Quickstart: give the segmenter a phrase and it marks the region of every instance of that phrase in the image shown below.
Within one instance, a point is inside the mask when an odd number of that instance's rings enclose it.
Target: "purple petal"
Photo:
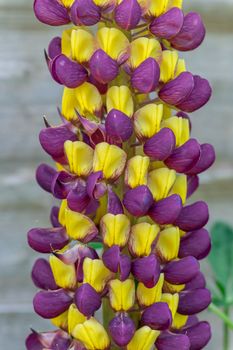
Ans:
[[[135,332],[135,327],[134,323],[130,317],[123,313],[120,313],[111,320],[109,324],[109,332],[113,340],[116,344],[117,345],[121,347],[124,347],[129,343],[133,336]]]
[[[212,92],[212,90],[208,80],[204,79],[199,76],[196,75],[192,78],[194,78],[194,87],[190,95],[188,96],[182,101],[177,104],[176,107],[184,111],[188,112],[192,112],[197,110],[207,103],[211,96]]]
[[[200,270],[199,272],[190,282],[186,283],[185,288],[185,290],[202,289],[206,287],[206,281],[204,276],[202,272]]]
[[[190,117],[185,112],[181,111],[180,111],[176,113],[176,116],[181,117],[188,120],[189,122],[189,127],[191,133],[192,130],[192,125]]]
[[[77,278],[78,282],[82,282],[83,280],[83,263],[85,258],[87,257],[91,259],[99,259],[99,257],[96,251],[92,248],[84,246],[80,246],[79,251],[79,257],[76,263]]]
[[[175,136],[172,130],[168,128],[163,128],[156,134],[146,141],[144,145],[144,152],[147,156],[151,157],[154,160],[158,160],[163,161],[169,157],[172,153],[175,148],[176,141]]]
[[[80,212],[80,213],[84,211],[90,202],[90,198],[88,195],[87,190],[85,185],[80,182],[78,182],[75,188],[70,191],[67,197],[67,203],[69,208],[73,211]]]
[[[67,250],[63,253],[59,253],[53,252],[53,254],[63,262],[66,264],[70,265],[75,263],[77,264],[86,257],[88,257],[92,259],[98,259],[98,256],[95,250],[92,248],[85,246],[77,244],[71,248]]]
[[[188,336],[181,334],[174,334],[170,332],[162,332],[157,339],[155,343],[156,347],[156,349],[161,350],[171,350],[175,349],[180,350],[190,350],[190,342]]]
[[[27,337],[25,342],[26,348],[28,350],[43,350],[44,348],[44,347],[41,343],[39,339],[38,333],[34,332],[32,333]]]
[[[187,315],[192,315],[200,312],[207,308],[211,301],[211,294],[209,290],[205,288],[201,289],[197,289],[186,291],[181,292],[179,295],[179,302],[178,311],[180,314]]]
[[[37,259],[33,266],[31,276],[34,283],[38,288],[46,290],[54,290],[58,289],[58,287],[55,282],[53,274],[49,263],[46,259],[40,258],[41,259]]]
[[[160,90],[158,94],[160,99],[166,103],[170,105],[177,105],[188,98],[194,88],[194,78],[192,74],[188,72],[183,72],[177,77],[164,85]]]
[[[120,279],[121,281],[125,281],[129,276],[131,271],[131,260],[129,256],[124,254],[121,254],[120,257],[119,267]]]
[[[192,232],[190,232],[185,234],[181,239],[179,253],[179,257],[185,257],[191,255],[195,257],[195,258],[199,260],[204,258],[209,254],[211,247],[211,242],[209,234],[207,230],[203,228],[200,229]]]
[[[68,237],[64,228],[62,227],[58,227],[60,228],[35,228],[31,229],[28,233],[28,243],[31,248],[38,252],[43,253],[49,253],[53,251],[54,250],[58,250],[62,249],[65,245],[67,245],[69,241],[69,237]]]
[[[165,280],[171,283],[176,285],[188,283],[190,281],[197,275],[200,269],[200,266],[198,262],[194,257],[190,256],[184,258],[167,263],[163,269],[164,277],[165,275]]]
[[[62,54],[60,55],[55,57],[52,62],[51,67],[51,72],[52,76],[55,80],[56,81],[63,85],[64,85],[69,88],[75,88],[79,86],[84,83],[87,79],[88,74],[86,69],[80,64],[77,62],[73,61],[64,55]]]
[[[65,124],[57,127],[50,127],[42,129],[39,135],[39,140],[42,147],[50,156],[52,156],[55,161],[59,161],[59,160],[64,158],[65,154],[64,153],[64,144],[66,140],[76,141],[77,139],[77,135],[69,128],[69,124]]]
[[[123,214],[124,212],[122,204],[119,198],[116,194],[112,189],[111,187],[108,187],[108,201],[107,212],[114,215]]]
[[[202,321],[190,327],[186,328],[182,331],[186,335],[187,335],[190,341],[190,350],[198,350],[202,349],[207,345],[211,338],[211,328],[208,322]]]
[[[186,143],[179,147],[175,149],[171,155],[165,160],[165,164],[170,168],[175,170],[180,173],[185,173],[196,164],[200,156],[200,146],[198,142],[194,139],[189,139]]]
[[[145,325],[149,326],[151,329],[164,331],[170,327],[172,322],[172,315],[167,303],[162,302],[158,302],[146,308],[142,315],[141,320],[142,324]]]
[[[149,209],[153,203],[153,197],[148,187],[143,185],[127,191],[124,196],[123,203],[125,207],[131,215],[133,215],[137,217],[146,215]]]
[[[155,90],[157,87],[159,83],[160,73],[160,68],[158,64],[153,58],[149,57],[138,66],[134,71],[131,78],[131,83],[134,89],[135,89],[141,93],[149,93]]]
[[[43,23],[53,26],[57,26],[66,24],[70,23],[70,18],[69,18],[67,9],[56,0],[35,0],[34,3],[34,12],[38,20],[42,22]]]
[[[61,54],[61,37],[54,37],[50,42],[48,48],[48,55],[50,59],[52,59]]]
[[[87,188],[86,186],[88,196],[93,199],[98,199],[102,197],[105,194],[106,190],[106,186],[105,184],[101,182],[103,178],[103,174],[102,171],[97,171],[99,172],[92,173],[88,176],[87,183]]]
[[[197,175],[193,175],[189,176],[188,174],[187,179],[187,198],[188,198],[196,191],[199,186],[199,177]]]
[[[110,82],[116,78],[118,74],[119,70],[118,63],[114,60],[102,50],[98,49],[92,56],[89,62],[90,71],[92,75],[96,80],[102,84],[106,84]]]
[[[75,0],[71,8],[71,14],[70,12],[72,22],[76,25],[80,25],[91,26],[96,24],[100,21],[101,15],[101,9],[91,0]]]
[[[121,111],[114,109],[112,109],[108,114],[106,120],[105,126],[106,128],[106,132],[108,136],[117,141],[123,142],[128,140],[131,136],[133,132],[133,124],[131,119]]]
[[[160,265],[155,256],[155,255],[151,254],[150,256],[139,258],[132,262],[132,270],[131,268],[132,273],[136,279],[144,284],[147,288],[151,288],[155,286],[158,281],[160,273]]]
[[[108,88],[108,84],[103,84],[99,82],[90,74],[88,81],[94,85],[95,85],[98,90],[99,91],[101,95],[105,95],[107,92]]]
[[[180,213],[182,209],[182,201],[179,195],[174,194],[166,198],[162,199],[157,202],[154,202],[149,211],[148,214],[152,219],[152,220],[161,225],[167,224],[171,224],[176,220]]]
[[[199,174],[211,167],[215,160],[215,152],[214,147],[210,144],[202,144],[200,147],[200,151],[201,151],[199,160],[197,162],[188,172],[187,174],[190,175],[194,175]]]
[[[67,310],[73,301],[71,296],[65,291],[65,290],[62,289],[55,291],[41,291],[36,294],[33,300],[33,304],[35,312],[45,319],[49,319],[54,318],[58,316]]]
[[[53,168],[50,166],[46,164],[42,164],[40,165],[39,165],[36,171],[36,178],[37,182],[41,188],[50,193],[51,193],[51,187],[54,176],[57,174],[57,171]]]
[[[198,201],[193,204],[183,207],[178,218],[177,219],[174,224],[180,228],[182,230],[187,232],[197,230],[205,226],[208,221],[209,217],[209,213],[207,204],[203,201]]]
[[[150,26],[150,31],[157,37],[166,39],[170,39],[179,33],[183,25],[184,19],[183,11],[176,7],[174,7],[170,9],[170,10],[163,14],[153,20]]]
[[[58,219],[60,208],[55,206],[54,205],[51,209],[50,216],[50,220],[53,227],[61,227],[61,225]]]
[[[53,342],[51,346],[51,350],[69,350],[70,348],[71,343],[71,339],[70,338],[58,337],[53,341]]]
[[[88,317],[90,317],[94,315],[95,311],[96,311],[100,308],[101,304],[101,298],[100,294],[96,292],[94,288],[90,285],[86,283],[86,284],[81,285],[75,292],[74,301],[77,307],[81,313]]]
[[[199,14],[194,12],[189,12],[184,18],[183,26],[182,27],[179,33],[173,38],[172,37],[171,43],[174,48],[180,51],[186,51],[193,50],[199,46],[202,42],[204,40],[205,34],[205,28],[200,15]]]
[[[112,246],[112,247],[104,251],[102,258],[104,265],[111,271],[115,273],[119,272],[118,271],[120,258],[120,250],[119,246],[115,245]]]
[[[68,194],[72,189],[74,186],[75,182],[75,177],[64,171],[60,171],[62,172],[58,172],[54,175],[53,180],[51,186],[51,191],[55,198],[60,199],[66,199]]]
[[[114,18],[119,27],[120,27],[126,30],[130,30],[135,28],[139,22],[141,18],[141,13],[142,11],[140,6],[137,0],[123,0],[115,9],[114,14]]]

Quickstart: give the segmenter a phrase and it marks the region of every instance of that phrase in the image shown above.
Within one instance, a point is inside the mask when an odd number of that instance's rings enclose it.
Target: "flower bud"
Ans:
[[[194,83],[194,87],[190,94],[185,96],[185,99],[184,99],[177,104],[176,107],[186,112],[193,112],[197,110],[206,104],[210,98],[212,93],[212,89],[208,81],[209,80],[204,79],[197,75],[195,75],[194,77],[193,75]]]
[[[129,241],[128,246],[130,252],[134,257],[138,257],[147,256],[151,254],[152,249],[152,245],[156,239],[159,233],[160,229],[158,225],[152,225],[148,223],[144,222],[135,225],[131,227],[130,237]],[[145,237],[147,237],[146,241]]]
[[[187,315],[192,315],[198,313],[202,311],[208,307],[211,301],[211,295],[209,290],[204,288],[202,289],[197,289],[186,291],[181,292],[179,295],[179,300],[178,311],[180,314]]]
[[[167,263],[163,269],[164,277],[165,275],[165,280],[175,285],[184,284],[188,282],[194,278],[200,270],[200,266],[198,262],[194,257],[190,256],[186,257],[179,260],[175,260],[168,263]]]
[[[184,332],[186,336],[188,336],[190,343],[190,349],[193,350],[197,350],[202,349],[207,345],[210,340],[211,336],[211,330],[210,326],[208,322],[202,321],[190,327],[185,328],[182,332],[183,334]]]
[[[134,110],[134,103],[132,97],[132,93],[128,86],[127,86],[121,85],[123,86],[113,86],[109,88],[107,92],[106,99],[107,112],[109,113],[112,109],[120,111],[126,115],[130,118],[132,117]]]
[[[53,251],[53,250],[57,250],[61,249],[68,244],[69,240],[69,238],[66,233],[65,229],[63,227],[60,227],[56,228],[37,228],[31,229],[28,233],[28,243],[32,249],[36,250],[37,252],[44,253],[49,253]]]
[[[51,209],[50,216],[50,220],[53,227],[59,227],[62,225],[59,222],[58,217],[60,208],[55,206],[54,205]]]
[[[105,126],[106,128],[106,132],[107,134],[110,138],[119,142],[124,142],[128,140],[131,136],[133,132],[133,124],[131,119],[121,111],[115,109],[111,109],[106,118]]]
[[[107,282],[111,279],[113,274],[112,275],[111,271],[106,268],[102,260],[96,259],[91,259],[87,257],[84,259],[83,266],[83,283],[87,283],[91,285],[97,292],[101,292],[103,291],[105,287]]]
[[[134,323],[130,317],[123,313],[120,313],[111,320],[109,324],[109,332],[113,340],[118,346],[123,347],[127,345],[131,340],[135,332],[135,327]]]
[[[65,25],[66,24],[70,23],[70,20],[67,9],[58,1],[56,0],[35,0],[34,3],[34,12],[38,20],[43,23],[53,26]]]
[[[204,276],[202,272],[200,270],[197,275],[190,281],[185,285],[185,290],[202,289],[206,287],[206,281]]]
[[[137,0],[122,0],[116,7],[114,11],[114,18],[118,26],[126,30],[131,30],[135,28],[139,22],[141,18],[141,8]]]
[[[160,99],[164,102],[170,105],[175,105],[175,106],[182,103],[186,98],[189,99],[190,95],[192,92],[194,88],[194,78],[192,74],[188,72],[183,72],[177,77],[164,85],[160,90],[158,94]],[[183,108],[180,109],[184,110]]]
[[[124,196],[123,203],[125,207],[129,212],[130,214],[139,217],[137,216],[142,216],[146,215],[149,209],[153,203],[153,197],[148,187],[144,185],[142,185],[135,188],[131,189],[126,192]]]
[[[75,88],[83,84],[87,79],[88,74],[86,69],[81,65],[77,62],[73,61],[61,53],[60,55],[56,56],[52,61],[50,69],[53,79],[60,84],[64,85],[69,88]]]
[[[113,215],[123,214],[124,212],[122,204],[119,198],[116,194],[112,189],[110,186],[108,189],[108,199],[107,212]]]
[[[144,326],[136,330],[133,337],[127,347],[127,350],[136,350],[134,349],[140,350],[144,350],[146,344],[146,349],[150,349],[153,348],[155,342],[160,333],[159,331],[153,330],[149,327],[148,326]]]
[[[134,121],[134,130],[138,139],[143,140],[149,138],[150,138],[159,132],[164,110],[163,104],[155,105],[157,104],[147,104],[136,111],[133,117]],[[158,147],[158,145],[155,146]],[[144,151],[145,153],[145,148]]]
[[[61,38],[59,37],[54,37],[50,42],[48,48],[48,55],[50,59],[52,59],[61,54]]]
[[[199,174],[211,167],[215,160],[215,151],[212,145],[210,144],[204,144],[200,145],[200,157],[195,165],[189,170],[187,174],[190,175],[194,175]]]
[[[151,329],[164,331],[165,330],[169,328],[172,322],[172,317],[171,312],[167,304],[168,303],[161,302],[157,302],[159,303],[155,303],[147,308],[145,310],[142,315],[141,320],[142,324],[145,325],[149,326]]]
[[[132,262],[132,270],[131,268],[132,273],[136,279],[144,284],[147,288],[151,288],[155,286],[159,279],[160,271],[160,265],[156,258],[155,254],[151,254],[150,256],[139,258]]]
[[[33,305],[36,313],[40,315],[42,317],[46,319],[49,319],[54,318],[60,315],[67,310],[72,302],[72,299],[66,291],[62,289],[58,289],[60,290],[52,291],[41,291],[36,294],[33,300]]]
[[[156,251],[157,254],[161,261],[166,262],[166,261],[170,261],[177,258],[180,244],[180,233],[178,228],[173,226],[171,227],[166,228],[160,232],[158,240],[155,247]]]
[[[168,350],[178,348],[176,349],[183,350],[189,350],[190,348],[190,342],[188,336],[184,334],[175,334],[168,332],[164,332],[160,334],[155,343],[157,349],[160,350]]]
[[[199,260],[204,258],[208,255],[211,248],[211,242],[209,234],[207,230],[203,228],[200,229],[192,232],[190,232],[185,234],[181,239],[179,253],[179,257],[185,257],[190,255],[195,257],[195,258]]]
[[[58,289],[58,287],[54,279],[54,278],[49,262],[45,259],[41,258],[36,260],[32,269],[31,277],[36,287],[46,290],[54,290]]]
[[[112,247],[107,250],[105,250],[102,256],[102,260],[103,260],[105,266],[111,271],[115,273],[119,272],[121,281],[123,281],[128,278],[129,275],[131,270],[131,260],[127,255],[121,254],[119,246],[115,245],[112,246]]]
[[[101,304],[101,297],[99,293],[97,293],[95,289],[88,284],[83,284],[76,290],[74,298],[75,303],[79,310],[82,314],[88,317],[93,316],[94,313],[100,308]]]
[[[156,201],[167,197],[176,180],[176,172],[173,170],[164,167],[161,168],[153,170],[149,173],[148,180],[148,185],[152,193],[153,197]]]
[[[155,286],[151,288],[147,288],[143,283],[139,282],[137,288],[137,298],[139,305],[143,307],[152,305],[152,304],[160,301],[161,299],[162,293],[162,289],[164,282],[164,275],[161,273],[159,277],[159,279]]]
[[[150,57],[144,61],[133,71],[131,79],[132,87],[139,92],[147,94],[155,90],[159,84],[160,70],[158,63],[152,58]]]
[[[110,82],[115,79],[118,74],[119,68],[117,62],[107,55],[103,50],[99,49],[93,54],[89,62],[89,65],[92,76],[99,82],[102,84],[106,84]]]
[[[96,24],[100,21],[101,15],[101,11],[100,7],[96,6],[96,5],[93,0],[75,0],[71,8],[71,14],[70,12],[72,22],[76,25],[91,26]]]
[[[36,179],[41,188],[50,193],[51,193],[51,187],[53,180],[54,176],[57,174],[57,171],[53,168],[50,166],[46,164],[42,164],[37,168],[36,173]]]
[[[90,241],[98,235],[98,230],[94,223],[89,217],[82,214],[78,212],[75,212],[69,209],[67,209],[65,213],[66,228],[68,236],[73,239],[78,240],[84,243],[88,243]]]
[[[152,34],[153,34],[157,37],[167,39],[167,40],[171,39],[179,33],[183,25],[184,20],[184,16],[182,10],[181,11],[178,7],[174,7],[169,10],[163,14],[153,20],[149,27]]]
[[[204,40],[205,34],[205,28],[200,15],[199,14],[194,12],[189,12],[184,18],[183,26],[182,27],[180,31],[175,37],[171,39],[171,43],[174,48],[180,51],[186,51],[193,50],[199,46],[202,42]]]
[[[199,177],[196,175],[188,175],[187,178],[188,182],[187,183],[187,198],[188,198],[196,191],[199,186]]]
[[[126,245],[129,237],[130,229],[130,222],[127,216],[123,214],[114,215],[109,213],[105,215],[101,218],[100,224],[100,228],[104,243],[109,247],[116,245],[123,247]]]
[[[197,230],[205,226],[208,221],[209,217],[209,212],[207,204],[203,201],[198,201],[190,205],[183,207],[180,213],[180,214],[174,224],[180,228],[182,230],[187,232]]]
[[[136,155],[128,160],[125,172],[125,182],[129,187],[134,188],[141,185],[147,185],[147,181],[148,169],[150,164],[150,160],[149,157],[142,156],[138,155]]]
[[[181,199],[179,195],[174,194],[166,198],[162,199],[157,202],[156,202],[151,206],[149,211],[148,214],[152,219],[155,223],[162,225],[169,224],[173,224],[175,221],[179,216],[182,209],[182,203]]]
[[[135,300],[135,284],[133,280],[131,279],[126,279],[125,281],[121,281],[117,279],[116,279],[109,281],[109,298],[111,307],[116,311],[127,311],[133,307]]]
[[[167,159],[172,153],[175,147],[176,142],[175,137],[175,136],[172,130],[168,128],[163,128],[157,133],[145,142],[144,147],[144,153],[148,156],[155,160],[163,161]]]
[[[198,142],[194,139],[190,139],[185,143],[181,146],[175,149],[171,155],[165,160],[165,163],[168,167],[173,169],[180,173],[185,173],[196,164],[200,156],[200,147]]]

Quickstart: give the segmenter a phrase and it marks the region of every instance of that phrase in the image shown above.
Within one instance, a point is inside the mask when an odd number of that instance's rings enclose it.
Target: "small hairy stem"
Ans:
[[[214,304],[212,302],[209,306],[209,310],[221,319],[229,329],[233,330],[233,321],[230,319],[228,314],[223,311],[218,307]]]

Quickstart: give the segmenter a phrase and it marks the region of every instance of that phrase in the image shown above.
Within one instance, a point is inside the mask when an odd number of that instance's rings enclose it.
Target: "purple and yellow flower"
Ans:
[[[194,316],[208,307],[212,299],[198,262],[208,255],[212,243],[205,227],[209,216],[207,204],[202,201],[186,204],[187,200],[197,188],[199,183],[198,175],[209,168],[215,160],[215,153],[211,144],[201,144],[191,137],[191,121],[186,112],[191,113],[202,107],[211,97],[211,88],[207,80],[188,71],[184,60],[177,51],[193,50],[201,44],[205,35],[205,28],[199,14],[192,12],[185,14],[182,9],[182,0],[158,1],[130,0],[34,0],[35,16],[43,23],[54,26],[74,24],[50,41],[46,55],[48,68],[55,82],[64,86],[60,112],[63,124],[52,127],[45,119],[45,127],[39,134],[41,146],[56,163],[55,167],[43,163],[37,168],[36,177],[38,184],[60,202],[51,209],[51,228],[32,228],[28,233],[28,244],[37,252],[50,254],[49,258],[39,258],[32,268],[32,279],[38,290],[33,301],[35,312],[42,317],[50,320],[57,330],[43,333],[32,331],[26,341],[27,350],[44,349],[104,350],[115,349],[136,350],[203,349],[211,337],[210,325]]]

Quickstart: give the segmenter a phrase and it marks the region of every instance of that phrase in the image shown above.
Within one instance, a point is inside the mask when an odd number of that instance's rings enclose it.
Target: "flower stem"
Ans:
[[[227,324],[225,322],[223,325],[223,348],[224,350],[228,350],[229,348],[229,328]],[[227,306],[224,310],[226,315],[228,316],[229,314],[229,309]]]
[[[225,324],[227,328],[233,330],[233,322],[229,317],[229,309],[228,312],[226,312],[223,311],[218,307],[214,304],[212,302],[209,307],[209,310],[220,318]],[[228,348],[223,348],[226,349]]]

